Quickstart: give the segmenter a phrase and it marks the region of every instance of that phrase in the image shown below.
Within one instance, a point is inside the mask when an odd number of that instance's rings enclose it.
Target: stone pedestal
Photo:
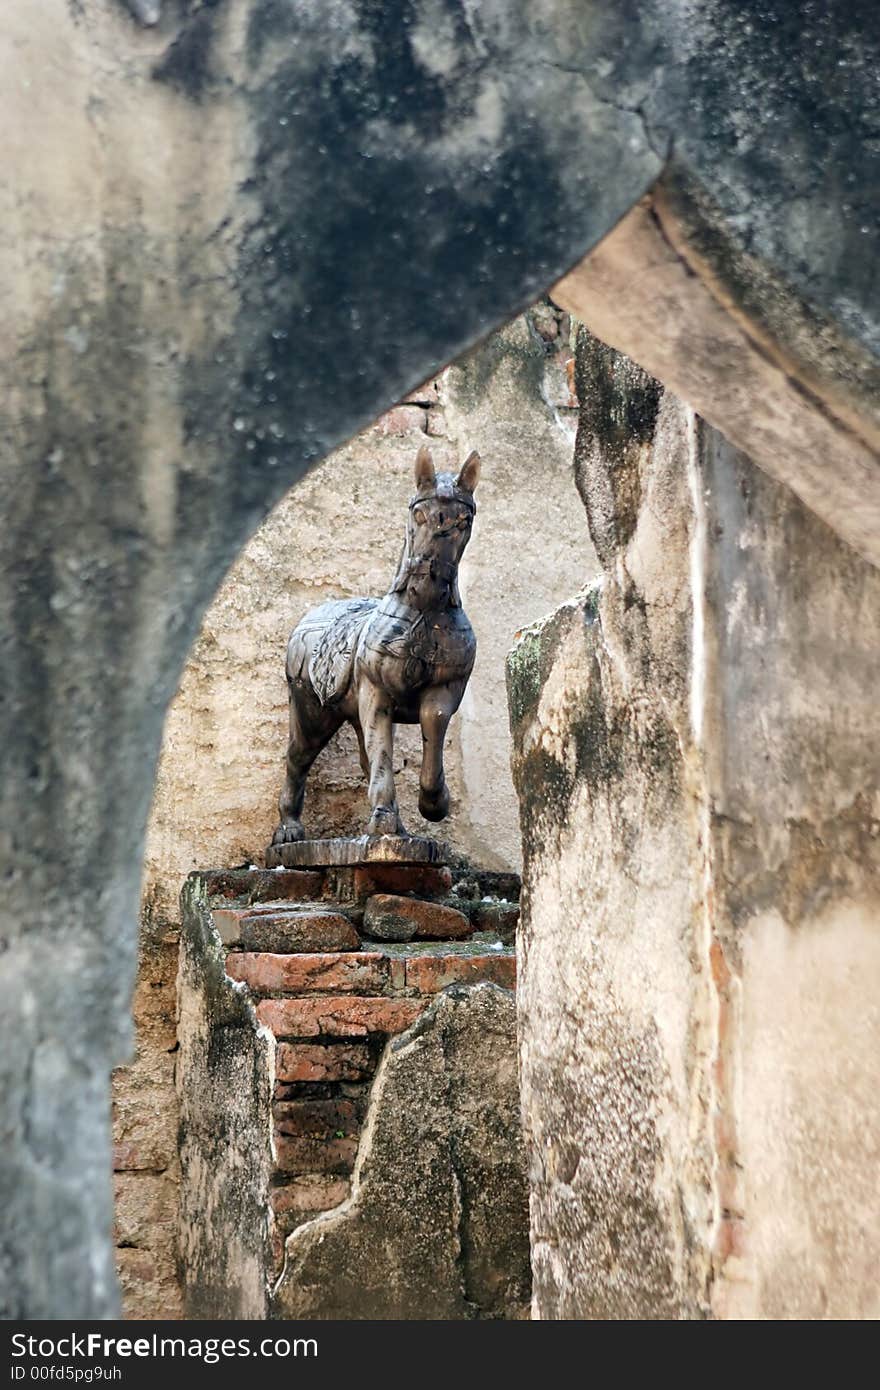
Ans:
[[[192,875],[184,890],[180,987],[181,1233],[186,1316],[198,1318],[519,1318],[527,1312],[530,1289],[526,1178],[520,1130],[514,995],[518,881],[513,876],[430,864],[357,862],[305,869],[243,870]]]
[[[358,837],[306,840],[268,846],[265,852],[266,868],[284,867],[289,868],[335,866],[358,866],[379,863],[402,864],[449,864],[455,858],[448,846],[429,838],[412,836],[362,836]]]

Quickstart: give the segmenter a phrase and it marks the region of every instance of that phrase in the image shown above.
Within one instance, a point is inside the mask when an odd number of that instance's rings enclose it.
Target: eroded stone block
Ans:
[[[331,910],[313,908],[305,910],[295,909],[279,912],[240,910],[214,911],[215,923],[225,944],[240,946],[244,951],[278,953],[319,953],[358,950],[359,937],[348,917]]]
[[[354,952],[286,955],[267,953],[234,952],[227,956],[227,973],[233,978],[245,982],[253,993],[262,996],[297,993],[349,993],[369,995],[385,992],[390,985],[390,962],[377,953]]]
[[[384,893],[370,897],[366,905],[363,924],[364,934],[380,940],[403,941],[414,939],[464,939],[471,934],[472,928],[468,917],[457,910],[440,903]]]

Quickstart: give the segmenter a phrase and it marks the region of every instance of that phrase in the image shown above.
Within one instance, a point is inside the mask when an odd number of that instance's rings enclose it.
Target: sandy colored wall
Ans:
[[[172,1244],[166,1237],[176,1204],[175,1103],[173,1087],[173,987],[179,887],[193,868],[240,865],[259,858],[274,828],[286,738],[285,647],[290,630],[308,608],[326,599],[385,592],[399,557],[416,450],[428,439],[438,467],[454,467],[475,447],[483,458],[476,524],[460,575],[463,600],[478,638],[477,666],[447,742],[447,771],[453,798],[452,817],[439,828],[422,821],[416,809],[421,734],[414,727],[397,730],[396,766],[403,817],[410,831],[440,835],[485,868],[520,867],[519,823],[510,770],[504,659],[518,629],[542,616],[596,572],[597,563],[573,482],[572,457],[576,418],[567,317],[543,303],[515,321],[314,469],[278,506],[242,552],[207,614],[168,716],[147,844],[141,963],[136,1001],[137,1051],[131,1065],[115,1074],[117,1186],[126,1209],[136,1209],[139,1190],[154,1202],[155,1215],[132,1232],[119,1206],[120,1265],[128,1316],[173,1315],[179,1307]],[[304,813],[308,830],[317,835],[361,833],[368,814],[354,736],[345,728],[321,755],[311,774]],[[164,1028],[151,1021],[159,1008]]]

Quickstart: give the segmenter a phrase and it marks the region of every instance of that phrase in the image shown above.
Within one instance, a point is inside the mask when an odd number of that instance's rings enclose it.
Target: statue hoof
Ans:
[[[291,822],[281,823],[276,829],[272,838],[272,845],[297,842],[305,839],[305,833],[302,824],[296,820]]]
[[[445,819],[449,815],[450,799],[448,790],[445,785],[438,794],[432,795],[421,789],[419,799],[419,812],[426,819],[433,822]]]
[[[377,807],[372,814],[367,829],[367,835],[371,837],[377,837],[389,835],[405,835],[405,831],[397,813],[389,808]]]

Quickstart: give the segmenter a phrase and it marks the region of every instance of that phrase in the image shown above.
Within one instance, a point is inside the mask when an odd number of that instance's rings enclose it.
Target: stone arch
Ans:
[[[41,7],[15,6],[7,18],[9,163],[16,171],[0,251],[8,349],[1,368],[8,423],[3,442],[2,735],[8,765],[3,784],[5,1090],[14,1120],[0,1194],[8,1218],[3,1250],[4,1308],[10,1315],[96,1317],[116,1308],[109,1256],[107,1073],[127,1047],[140,852],[163,716],[204,606],[240,546],[281,492],[327,451],[573,267],[663,173],[679,198],[680,222],[721,301],[761,328],[750,340],[760,355],[769,339],[784,347],[785,379],[813,383],[812,413],[838,415],[853,437],[853,474],[873,514],[878,477],[870,456],[870,288],[852,251],[872,187],[867,149],[870,10],[856,4],[837,25],[851,65],[844,88],[807,31],[789,34],[783,5],[770,43],[759,13],[730,17],[708,0],[696,25],[689,6],[648,5],[637,16],[612,4],[508,6],[483,18],[440,0],[406,0],[378,11],[324,7],[307,21],[276,0],[84,6],[55,0]],[[753,86],[771,103],[792,97],[770,160],[761,165],[718,119],[723,105],[749,127]],[[809,208],[837,195],[836,170],[850,171],[859,190],[836,225],[810,219]],[[855,490],[821,485],[826,518],[844,528]],[[817,84],[823,95],[823,149],[801,160]],[[795,307],[823,345],[814,361]],[[735,225],[738,198],[747,205],[746,229]],[[754,260],[724,254],[746,241]]]

